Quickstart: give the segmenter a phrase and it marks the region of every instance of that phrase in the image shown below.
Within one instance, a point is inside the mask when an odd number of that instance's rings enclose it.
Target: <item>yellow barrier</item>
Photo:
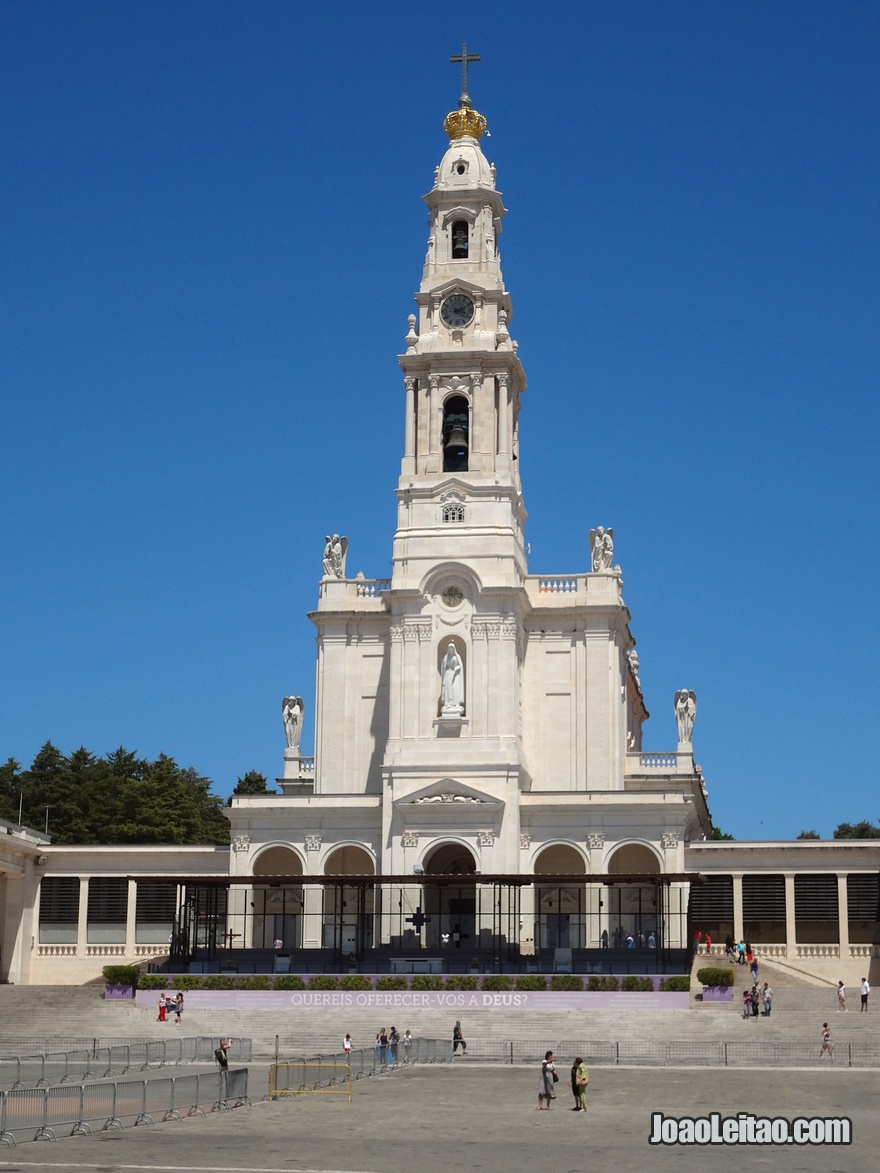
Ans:
[[[346,1094],[350,1103],[352,1099],[353,1078],[351,1065],[342,1064],[316,1063],[295,1063],[289,1062],[272,1064],[269,1070],[269,1098],[291,1094]],[[344,1075],[331,1075],[324,1080],[320,1076],[312,1083],[309,1071],[333,1071],[344,1072]],[[301,1073],[301,1079],[295,1080],[295,1073]],[[292,1086],[295,1081],[298,1085]]]

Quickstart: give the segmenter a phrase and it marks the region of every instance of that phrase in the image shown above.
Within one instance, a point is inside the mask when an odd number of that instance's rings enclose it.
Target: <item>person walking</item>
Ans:
[[[847,1012],[846,1001],[846,990],[844,982],[842,980],[838,982],[837,996],[838,998],[838,1012],[842,1011],[846,1013]]]
[[[554,1087],[555,1082],[559,1082],[555,1069],[555,1064],[552,1050],[548,1050],[542,1063],[541,1072],[541,1081],[539,1085],[538,1100],[538,1110],[543,1110],[546,1100],[546,1110],[551,1110],[551,1100],[556,1098]]]
[[[350,1033],[346,1033],[343,1042],[343,1051],[347,1062],[350,1058],[352,1049],[352,1039]]]
[[[767,982],[765,981],[762,992],[762,997],[765,1017],[770,1017],[772,1008],[773,991]]]
[[[457,1018],[453,1030],[453,1054],[455,1054],[459,1045],[461,1045],[463,1054],[467,1054],[467,1045],[462,1032],[461,1021]]]
[[[406,1064],[409,1060],[410,1049],[413,1041],[413,1037],[410,1029],[406,1028],[402,1041],[404,1053],[404,1061]]]
[[[391,1026],[388,1038],[389,1043],[388,1048],[388,1066],[393,1066],[397,1064],[398,1060],[398,1051],[400,1040],[400,1036],[395,1025]]]
[[[750,963],[750,970],[754,984],[757,984],[759,971],[757,957],[752,956]]]
[[[225,1074],[228,1070],[228,1056],[229,1040],[221,1039],[219,1047],[215,1050],[214,1055],[215,1059],[218,1063],[220,1073]]]
[[[160,995],[158,1002],[158,1010],[157,1021],[162,1022],[166,1022],[167,1002],[166,994],[163,991]]]
[[[173,1007],[172,1007],[176,1017],[176,1025],[181,1026],[181,1017],[184,1007],[184,996],[182,992],[178,992],[174,1000]]]
[[[581,1057],[576,1057],[571,1068],[571,1087],[575,1102],[574,1111],[586,1111],[586,1087],[589,1082],[588,1070]]]
[[[866,977],[863,977],[861,987],[861,997],[860,1012],[868,1012],[868,997],[870,993],[870,986]]]
[[[757,983],[755,983],[750,992],[750,996],[751,1012],[753,1017],[757,1018],[759,1014],[760,992]]]
[[[821,1047],[819,1055],[820,1060],[823,1055],[827,1053],[830,1059],[833,1061],[833,1043],[827,1021],[823,1024],[821,1038]]]

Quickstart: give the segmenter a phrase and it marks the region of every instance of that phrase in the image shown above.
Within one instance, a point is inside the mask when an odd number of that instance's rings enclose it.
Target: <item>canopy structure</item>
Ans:
[[[476,874],[203,876],[139,877],[140,882],[176,886],[178,903],[168,962],[172,970],[263,972],[407,971],[412,972],[520,971],[569,967],[578,972],[674,972],[684,967],[689,937],[687,911],[689,886],[703,881],[697,874]]]

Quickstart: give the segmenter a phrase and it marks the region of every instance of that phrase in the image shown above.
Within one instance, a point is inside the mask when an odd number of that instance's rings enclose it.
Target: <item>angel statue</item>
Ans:
[[[678,732],[679,743],[691,744],[697,706],[696,692],[682,689],[675,693],[674,706]]]
[[[284,698],[282,708],[282,714],[288,749],[298,751],[301,737],[304,708],[302,697],[289,696]]]
[[[348,545],[348,539],[337,534],[327,535],[322,565],[325,576],[341,579],[345,577],[345,563]]]
[[[613,541],[613,529],[600,526],[596,529],[589,529],[589,539],[592,556],[592,570],[595,572],[608,570],[612,568],[614,546]]]

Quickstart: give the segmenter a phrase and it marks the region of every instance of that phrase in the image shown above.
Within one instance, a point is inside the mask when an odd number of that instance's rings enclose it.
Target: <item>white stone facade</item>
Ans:
[[[301,949],[355,949],[354,916],[374,920],[373,944],[391,941],[402,925],[368,893],[295,882],[295,877],[448,875],[523,876],[699,873],[707,879],[699,904],[713,932],[753,933],[760,949],[801,968],[853,983],[870,970],[880,919],[880,846],[873,843],[717,843],[704,839],[711,829],[704,779],[693,758],[694,692],[676,693],[677,747],[653,752],[643,748],[645,706],[621,572],[613,563],[613,529],[594,529],[588,565],[551,575],[530,574],[523,530],[526,514],[519,472],[520,412],[527,382],[509,329],[513,306],[502,279],[498,243],[504,211],[493,168],[480,148],[480,117],[466,108],[447,118],[450,141],[425,200],[430,215],[427,253],[402,356],[402,449],[390,579],[346,578],[347,539],[328,534],[316,608],[309,617],[318,631],[314,758],[300,753],[302,699],[285,697],[285,742],[278,794],[232,798],[230,848],[53,847],[44,836],[4,824],[0,843],[0,979],[28,984],[94,980],[105,963],[162,961],[183,890],[154,883],[178,877],[294,877],[294,883],[232,886],[221,930],[227,946],[273,950],[278,939]],[[569,945],[596,948],[611,923],[602,885],[584,882]],[[539,884],[523,888],[515,925],[520,953],[528,958],[550,923]],[[436,921],[409,936],[431,949],[443,925]],[[423,891],[405,881],[399,890],[414,913]],[[688,883],[677,878],[669,901],[685,908]],[[680,917],[668,946],[682,945]],[[345,898],[362,901],[354,914]]]
[[[642,755],[642,723],[646,718],[619,566],[572,570],[550,576],[530,574],[523,532],[526,513],[519,473],[520,409],[527,381],[509,330],[513,308],[501,274],[498,240],[505,208],[479,139],[455,128],[425,201],[430,213],[428,249],[401,365],[404,445],[397,487],[398,515],[389,581],[323,576],[313,620],[318,633],[314,768],[304,769],[286,753],[281,799],[236,797],[229,812],[234,834],[247,833],[251,850],[234,858],[234,870],[242,875],[257,864],[263,849],[284,843],[300,856],[304,873],[317,873],[339,848],[358,843],[377,874],[410,874],[415,866],[429,872],[437,849],[459,844],[481,873],[532,873],[546,848],[568,847],[580,871],[607,872],[619,847],[642,848],[631,870],[682,871],[684,842],[704,837],[710,826],[705,797],[689,744],[666,754]],[[451,648],[463,676],[462,702],[449,711],[442,703],[444,662]],[[304,833],[320,829],[322,849],[307,860],[301,850]]]

